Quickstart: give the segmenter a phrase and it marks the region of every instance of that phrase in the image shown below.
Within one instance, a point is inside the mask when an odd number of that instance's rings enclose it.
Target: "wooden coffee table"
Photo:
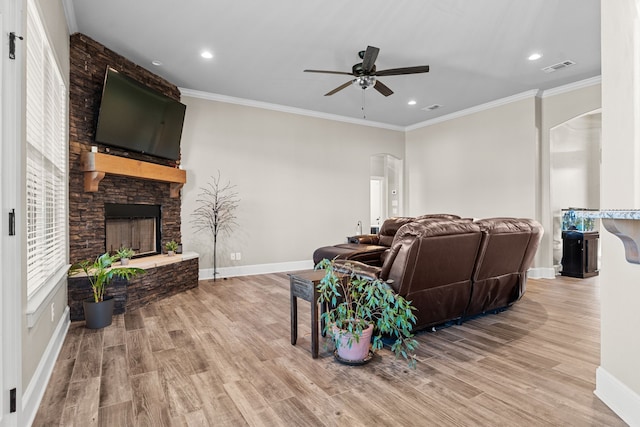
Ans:
[[[325,275],[325,271],[319,270],[313,271],[290,274],[291,321],[291,344],[295,346],[297,339],[297,298],[300,298],[311,303],[311,350],[313,359],[318,357],[319,338],[318,335],[318,319],[319,319],[317,286]],[[321,318],[320,327],[324,337],[324,322]],[[321,312],[324,312],[324,304],[322,304]]]

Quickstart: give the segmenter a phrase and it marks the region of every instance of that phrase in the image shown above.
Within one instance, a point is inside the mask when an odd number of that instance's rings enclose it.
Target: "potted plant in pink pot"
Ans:
[[[410,366],[414,367],[416,362],[413,352],[417,345],[417,341],[413,339],[412,328],[416,320],[411,303],[393,291],[389,285],[378,279],[369,278],[359,274],[349,262],[338,264],[325,258],[315,268],[327,271],[318,286],[318,303],[328,305],[322,316],[325,332],[330,334],[334,341],[336,349],[334,355],[338,361],[355,365],[365,363],[370,360],[373,353],[383,347],[383,338],[387,337],[395,341],[390,345],[397,358],[401,356],[408,360]]]

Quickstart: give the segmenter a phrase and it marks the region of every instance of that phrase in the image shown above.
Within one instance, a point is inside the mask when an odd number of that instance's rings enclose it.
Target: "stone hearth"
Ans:
[[[114,313],[119,314],[140,308],[152,302],[198,286],[198,255],[193,253],[172,256],[160,255],[131,260],[130,265],[145,269],[146,273],[137,277],[129,282],[122,279],[115,279],[108,289],[108,295],[115,297],[115,304]],[[86,277],[79,275],[68,278],[68,295],[70,311],[71,321],[84,320],[82,301],[92,298],[92,292]]]

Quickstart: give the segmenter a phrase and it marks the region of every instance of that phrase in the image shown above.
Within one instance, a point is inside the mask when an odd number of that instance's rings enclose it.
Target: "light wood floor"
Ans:
[[[195,289],[115,318],[112,326],[96,331],[85,329],[83,321],[72,323],[35,421],[34,426],[230,426],[253,425],[276,426],[322,425],[489,426],[616,426],[625,424],[593,394],[596,368],[599,364],[599,303],[597,278],[583,279],[530,280],[524,298],[504,313],[481,317],[458,326],[419,334],[418,369],[412,370],[385,349],[366,366],[348,367],[335,362],[329,348],[321,347],[320,359],[311,359],[310,348],[309,304],[299,300],[299,337],[297,346],[290,345],[289,288],[286,274],[273,274],[203,282]]]

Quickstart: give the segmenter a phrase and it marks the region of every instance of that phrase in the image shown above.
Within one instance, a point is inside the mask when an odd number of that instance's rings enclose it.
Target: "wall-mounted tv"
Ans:
[[[106,73],[97,124],[95,140],[99,143],[173,160],[178,160],[180,156],[180,143],[186,106],[154,90],[143,85],[109,67]]]

